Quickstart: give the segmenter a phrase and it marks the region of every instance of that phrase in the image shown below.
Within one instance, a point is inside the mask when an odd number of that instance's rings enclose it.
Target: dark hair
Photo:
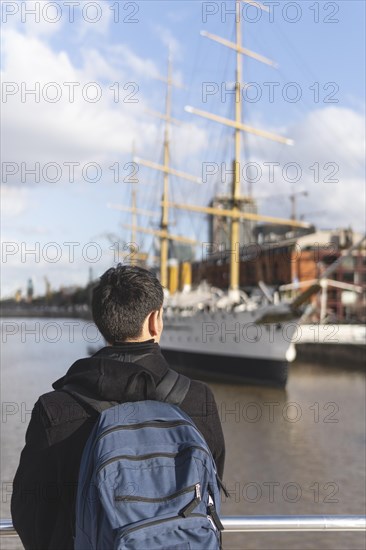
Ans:
[[[128,339],[138,338],[141,334],[144,320],[153,311],[159,310],[163,304],[164,296],[162,286],[153,273],[140,267],[119,264],[114,268],[108,269],[100,278],[98,285],[93,289],[92,304],[92,316],[97,327],[108,343],[122,342]]]

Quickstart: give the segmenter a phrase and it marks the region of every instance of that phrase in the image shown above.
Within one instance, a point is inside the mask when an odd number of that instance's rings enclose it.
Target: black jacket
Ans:
[[[74,510],[79,466],[84,445],[97,418],[97,413],[76,400],[62,389],[68,383],[84,389],[90,396],[106,401],[139,401],[148,398],[146,380],[152,376],[157,385],[169,368],[158,345],[149,341],[140,343],[118,345],[104,348],[91,357],[76,361],[64,376],[53,384],[54,391],[40,397],[34,407],[26,435],[26,444],[22,452],[18,469],[14,480],[11,507],[13,523],[26,550],[73,550]],[[181,407],[193,420],[204,436],[214,456],[220,478],[223,474],[225,450],[223,435],[215,401],[211,390],[203,382],[192,381]],[[143,373],[139,377],[132,397],[125,392],[138,372]]]

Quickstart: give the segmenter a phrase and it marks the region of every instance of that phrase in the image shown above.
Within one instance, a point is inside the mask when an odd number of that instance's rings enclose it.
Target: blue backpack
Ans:
[[[189,388],[189,380],[173,371],[168,371],[168,380],[174,379],[174,389],[166,395],[156,392],[161,401],[150,400],[120,404],[98,402],[103,409],[90,435],[83,452],[79,473],[76,513],[75,550],[217,550],[221,548],[220,495],[220,482],[213,457],[204,438],[190,418],[176,404],[182,402]],[[85,399],[90,405],[93,400]]]

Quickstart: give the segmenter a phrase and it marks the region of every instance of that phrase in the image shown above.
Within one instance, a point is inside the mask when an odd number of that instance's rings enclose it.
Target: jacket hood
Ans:
[[[109,401],[124,401],[129,394],[129,390],[133,388],[134,401],[150,398],[153,398],[152,392],[165,374],[169,367],[161,352],[160,346],[152,341],[123,344],[103,348],[91,357],[78,360],[71,366],[65,375],[52,384],[55,390],[60,390],[67,385],[75,386],[97,399]]]

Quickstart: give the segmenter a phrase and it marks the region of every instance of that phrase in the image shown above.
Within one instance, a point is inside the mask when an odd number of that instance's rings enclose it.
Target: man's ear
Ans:
[[[156,310],[150,313],[148,317],[148,326],[149,332],[151,337],[157,337],[157,341],[159,341],[163,328],[163,307],[162,307],[158,310]]]
[[[148,318],[148,326],[149,332],[151,337],[156,337],[159,333],[160,329],[161,317],[160,310],[156,310],[151,312]]]

